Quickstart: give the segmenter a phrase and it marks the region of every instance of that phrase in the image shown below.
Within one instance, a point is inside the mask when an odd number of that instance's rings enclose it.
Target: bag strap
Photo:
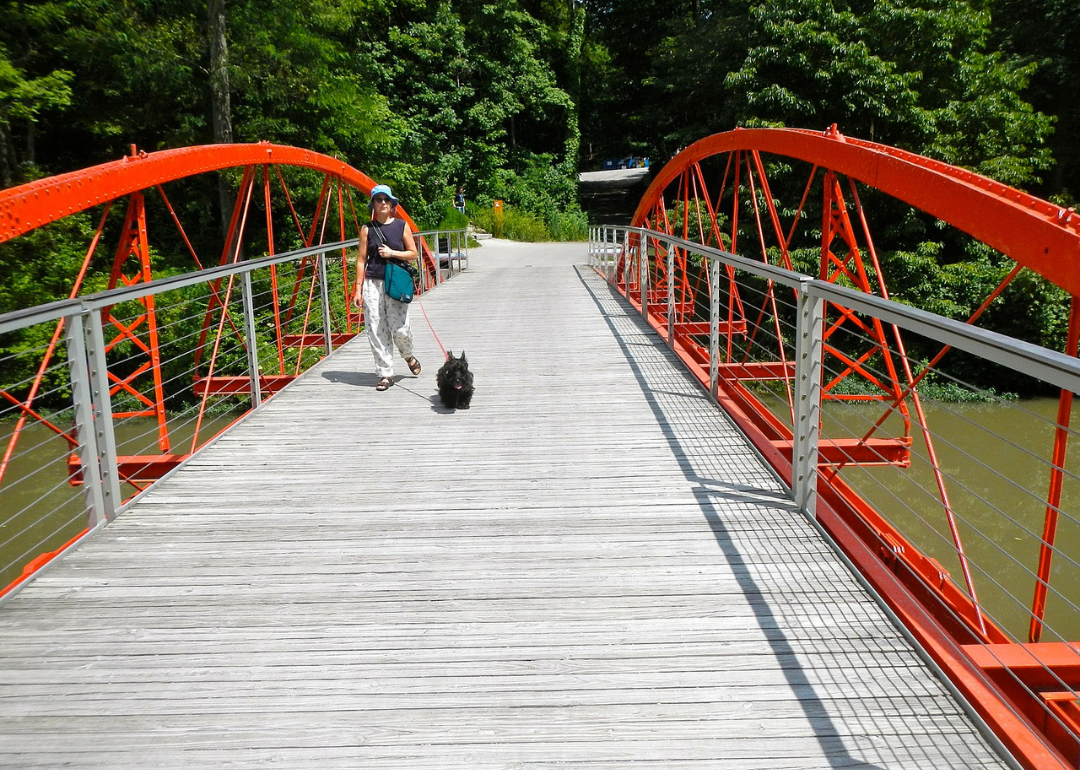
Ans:
[[[385,245],[387,242],[385,237],[381,230],[381,225],[375,220],[370,220],[368,226],[369,234],[373,232],[378,234],[378,246]]]

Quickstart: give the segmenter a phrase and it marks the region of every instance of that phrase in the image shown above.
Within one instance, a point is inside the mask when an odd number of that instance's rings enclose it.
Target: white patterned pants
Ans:
[[[408,316],[409,304],[390,299],[384,292],[382,279],[364,279],[362,292],[365,316],[366,332],[374,356],[376,373],[380,377],[393,378],[393,347],[395,343],[403,358],[407,359],[413,356],[413,339]]]

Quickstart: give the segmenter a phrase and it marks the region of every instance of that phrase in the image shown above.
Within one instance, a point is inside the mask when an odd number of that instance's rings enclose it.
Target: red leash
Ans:
[[[416,299],[416,303],[420,305],[423,314],[431,332],[442,352],[445,360],[449,360],[449,357],[432,325],[418,294],[415,298]]]

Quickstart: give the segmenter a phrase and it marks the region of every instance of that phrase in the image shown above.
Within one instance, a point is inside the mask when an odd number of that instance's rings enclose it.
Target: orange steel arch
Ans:
[[[153,152],[137,152],[133,146],[131,155],[117,161],[32,182],[0,193],[0,243],[72,214],[163,183],[223,169],[273,164],[306,168],[336,176],[368,195],[375,183],[371,178],[340,160],[309,150],[262,142],[255,144],[208,145]],[[417,227],[402,206],[397,210],[415,231]]]
[[[915,386],[948,350],[943,350],[917,376],[910,370],[899,329],[863,323],[845,308],[835,308],[825,324],[825,354],[833,353],[841,362],[839,378],[860,373],[862,364],[876,354],[888,375],[874,382],[887,413],[902,412],[906,435],[889,439],[872,438],[885,416],[862,439],[853,443],[822,438],[818,519],[1016,755],[1029,768],[1080,758],[1080,700],[1064,696],[1050,704],[1059,721],[1052,729],[1037,724],[1048,705],[1033,702],[1032,694],[1045,687],[1038,677],[1051,670],[1075,691],[1080,688],[1080,658],[1072,645],[1040,642],[1061,493],[1072,393],[1062,391],[1028,643],[1020,645],[983,615]],[[889,297],[855,183],[879,190],[960,230],[1014,260],[1017,265],[968,320],[973,323],[1024,267],[1064,289],[1072,297],[1066,353],[1076,357],[1080,334],[1080,215],[964,169],[887,146],[844,137],[833,126],[825,132],[794,129],[739,129],[707,137],[685,148],[657,173],[636,209],[631,224],[792,268],[789,248],[817,177],[822,179],[820,278]],[[920,552],[837,475],[844,464],[907,464],[911,418],[920,423],[963,574],[964,589],[956,585],[938,563]],[[634,304],[647,307],[651,323],[664,335],[701,381],[708,383],[708,354],[698,340],[705,331],[693,315],[694,304],[709,279],[699,271],[695,286],[685,250],[655,241],[655,263],[648,265],[645,245],[630,237],[616,268],[615,282]],[[742,382],[758,379],[782,381],[788,389],[789,408],[794,366],[781,346],[776,361],[750,362],[733,357],[731,340],[748,332],[751,317],[730,270],[709,293],[728,297],[721,333],[719,397],[725,408],[784,479],[791,482],[792,431]],[[767,180],[763,153],[812,165],[801,202],[786,232]],[[872,348],[860,358],[829,347],[829,334],[844,323],[856,323]],[[711,190],[700,162],[717,157],[723,170],[721,188]],[[759,317],[776,314],[774,286],[769,286]],[[831,383],[822,383],[825,398],[850,398],[829,392]],[[666,265],[669,252],[676,265],[672,275]],[[738,241],[756,228],[747,245]],[[1048,752],[1044,739],[1062,753]],[[908,415],[906,401],[913,403],[914,417]],[[642,285],[639,270],[649,277]]]
[[[824,132],[795,129],[738,129],[699,140],[675,156],[657,175],[645,193],[633,217],[633,226],[644,226],[658,197],[687,166],[711,156],[734,151],[769,153],[801,160],[842,174],[888,194],[962,230],[1065,289],[1070,295],[1080,296],[1080,216],[1073,209],[1069,210],[961,168],[888,146],[842,136],[834,126]]]

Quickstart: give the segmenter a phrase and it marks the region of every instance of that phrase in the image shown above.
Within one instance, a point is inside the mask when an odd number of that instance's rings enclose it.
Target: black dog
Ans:
[[[473,375],[470,371],[463,351],[460,357],[455,358],[451,350],[447,360],[437,372],[436,381],[441,401],[446,408],[457,409],[468,409],[474,392]]]

